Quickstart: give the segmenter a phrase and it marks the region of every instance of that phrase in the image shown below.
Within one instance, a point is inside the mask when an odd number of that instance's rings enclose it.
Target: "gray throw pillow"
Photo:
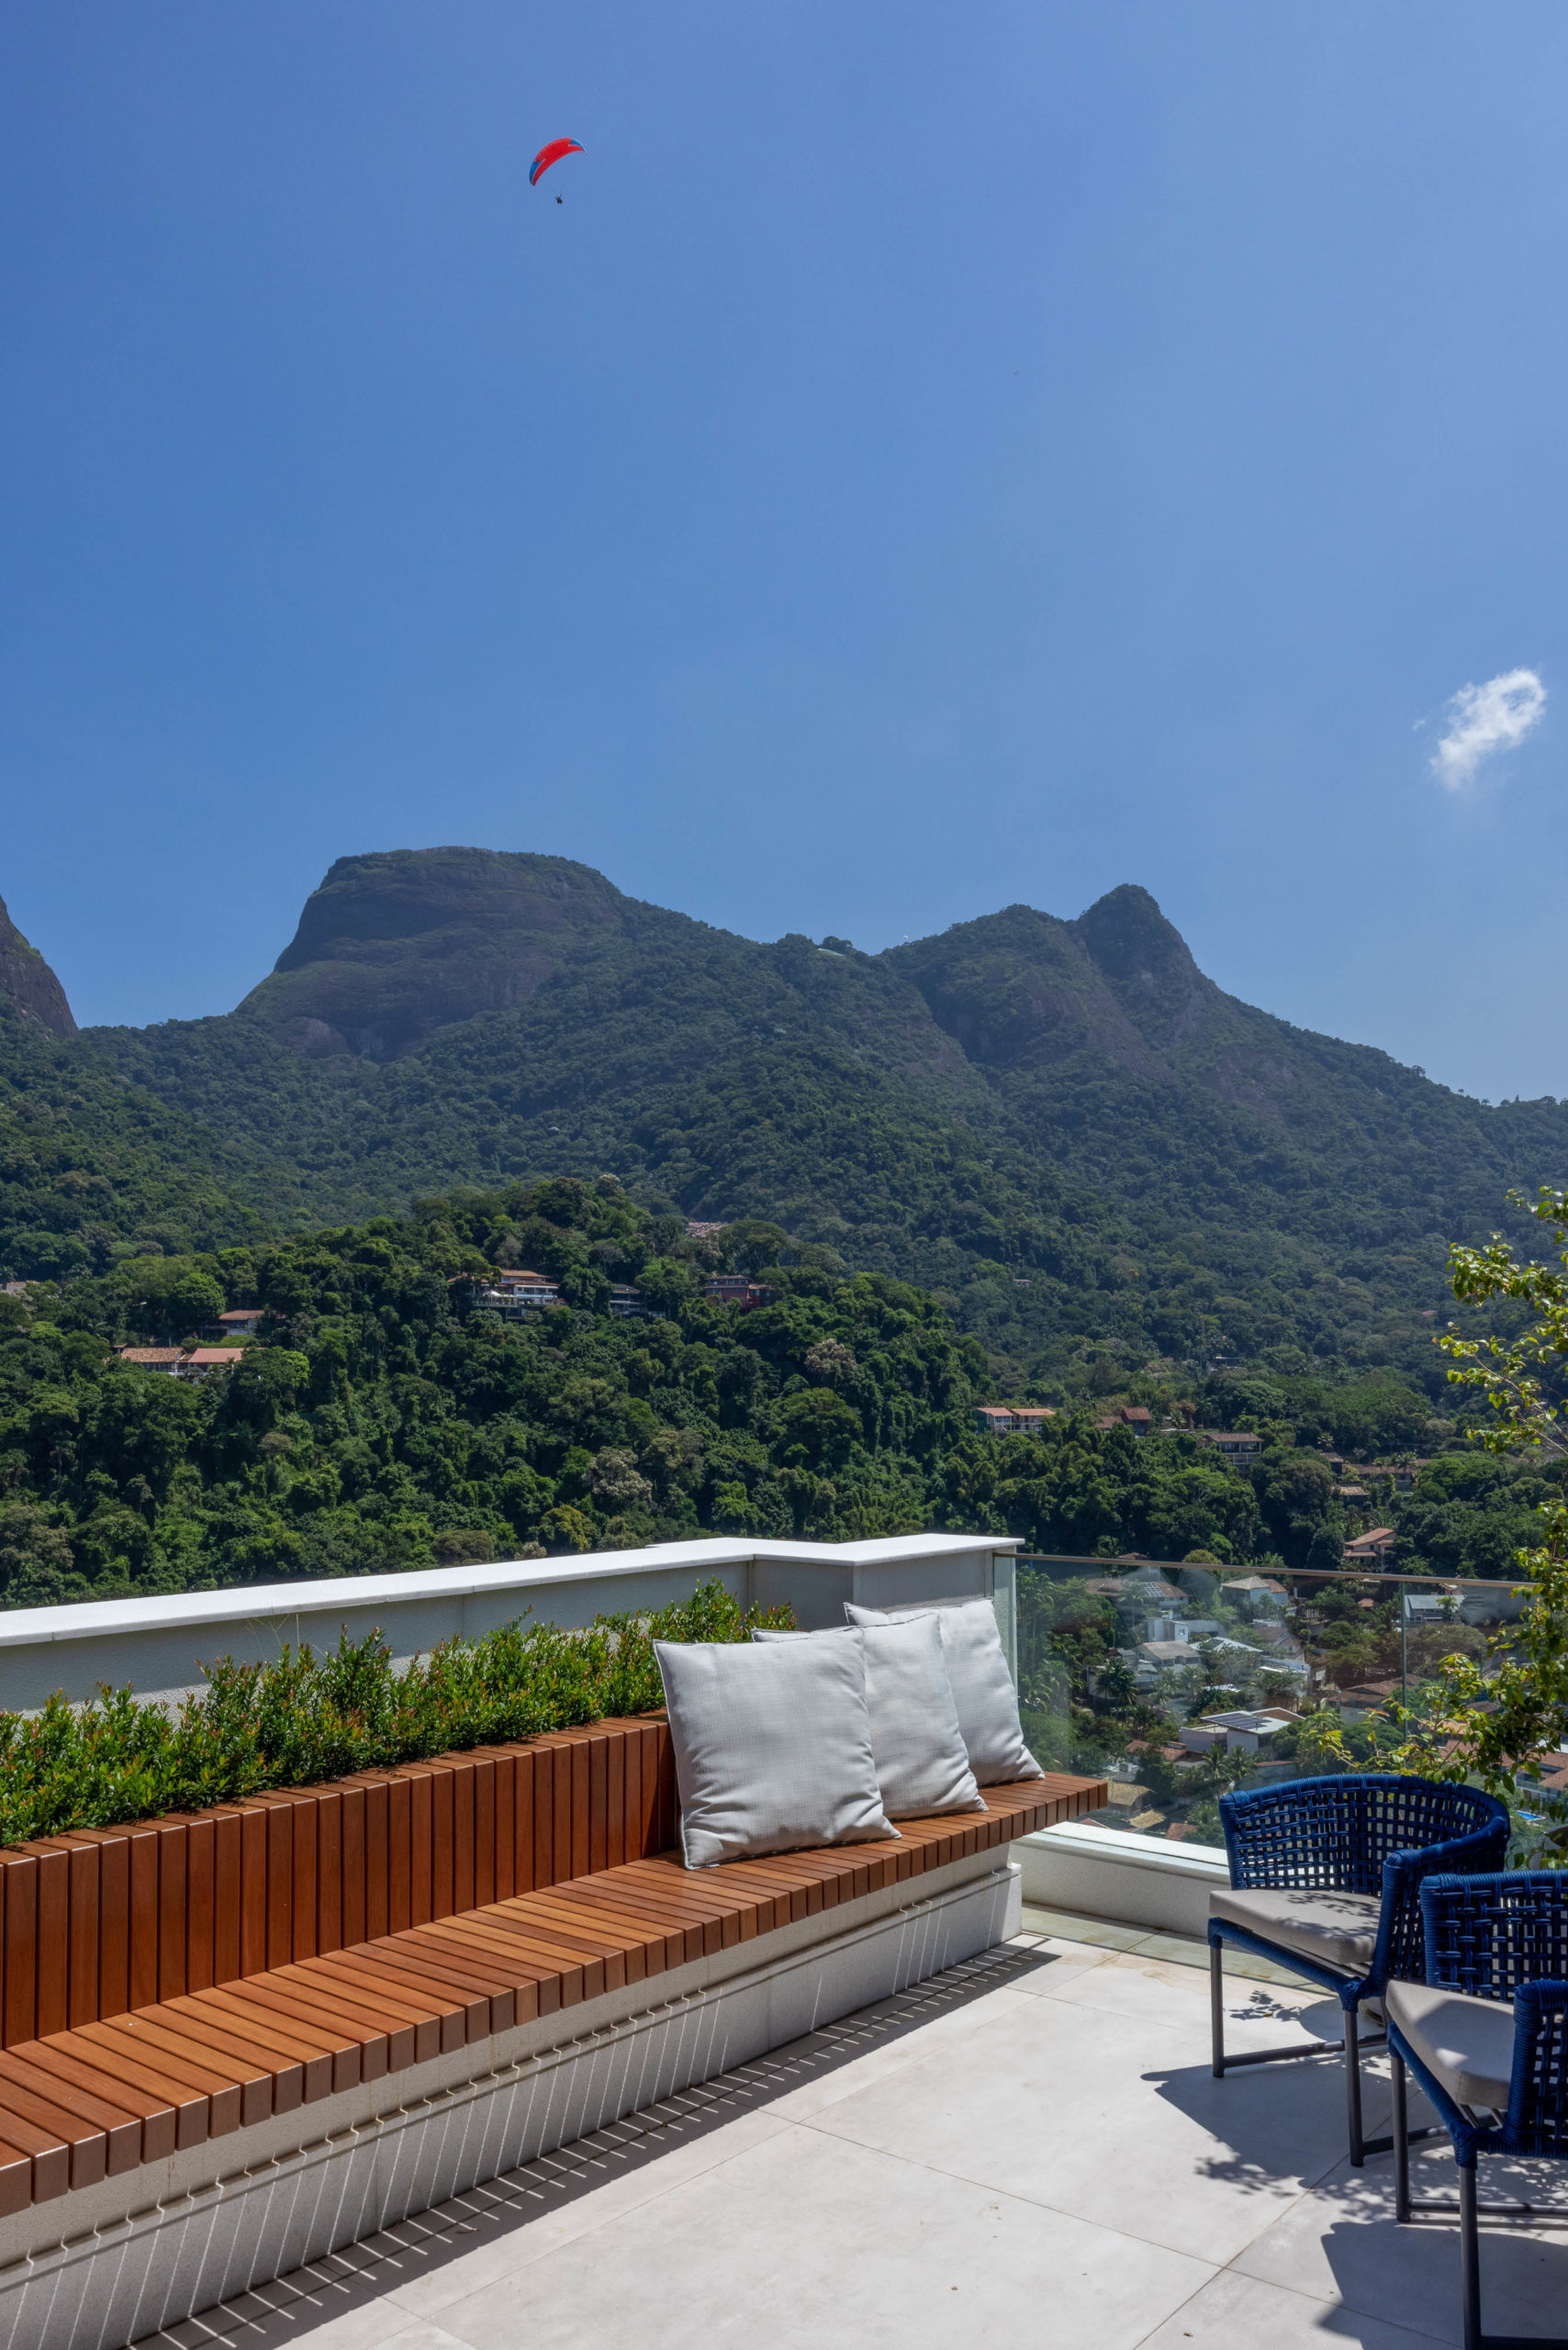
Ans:
[[[836,1628],[817,1634],[757,1630],[751,1637],[761,1643],[815,1639],[858,1639],[863,1645],[871,1744],[884,1810],[893,1819],[984,1807],[969,1764],[935,1619],[925,1616],[883,1626]]]
[[[863,1648],[857,1640],[779,1643],[654,1643],[663,1680],[680,1797],[682,1850],[689,1869],[796,1849],[880,1840],[895,1835],[881,1803],[871,1745]]]
[[[889,1613],[846,1603],[846,1616],[853,1626],[881,1626],[929,1617],[936,1622],[970,1767],[980,1786],[1007,1784],[1045,1775],[1024,1742],[1016,1695],[1002,1648],[993,1608],[988,1600],[950,1606]]]

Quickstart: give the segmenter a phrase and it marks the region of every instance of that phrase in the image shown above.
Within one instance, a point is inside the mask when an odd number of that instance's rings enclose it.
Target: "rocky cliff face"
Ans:
[[[0,900],[0,997],[6,998],[30,1022],[58,1039],[75,1037],[78,1029],[61,983],[50,965],[12,923],[4,902]]]
[[[297,934],[270,975],[240,1008],[259,1014],[281,1039],[308,1058],[351,1057],[379,1062],[398,1058],[436,1031],[483,1013],[516,1009],[586,943],[620,928],[633,904],[595,870],[566,859],[456,847],[366,854],[338,860],[305,905]]]

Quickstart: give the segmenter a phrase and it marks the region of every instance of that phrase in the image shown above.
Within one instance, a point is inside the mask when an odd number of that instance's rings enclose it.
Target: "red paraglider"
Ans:
[[[540,150],[533,162],[529,174],[531,185],[536,185],[543,173],[552,165],[569,153],[585,151],[577,142],[568,138],[559,138],[549,142]]]

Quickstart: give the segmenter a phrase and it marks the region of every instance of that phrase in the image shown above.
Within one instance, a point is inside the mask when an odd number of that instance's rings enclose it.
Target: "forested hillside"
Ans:
[[[927,1295],[886,1275],[843,1276],[804,1265],[767,1270],[776,1301],[752,1312],[709,1304],[680,1220],[651,1216],[610,1177],[428,1199],[412,1214],[246,1248],[136,1259],[24,1300],[0,1298],[0,1603],[12,1606],[628,1545],[714,1531],[834,1540],[942,1527],[1011,1532],[1041,1550],[1332,1563],[1346,1528],[1325,1449],[1441,1449],[1455,1438],[1419,1391],[1398,1380],[1258,1382],[1203,1393],[1204,1412],[1249,1415],[1268,1440],[1253,1473],[1238,1475],[1181,1433],[1142,1440],[1069,1410],[1040,1438],[993,1438],[972,1428],[969,1407],[990,1389],[984,1350]],[[1538,1480],[1457,1452],[1428,1474],[1406,1513],[1445,1566],[1495,1572],[1508,1545],[1523,1539]],[[231,1370],[187,1382],[119,1361],[118,1341],[180,1342],[229,1304],[265,1308],[260,1332]],[[469,1312],[467,1273],[499,1261],[553,1271],[566,1302],[520,1325]],[[662,1318],[617,1321],[606,1310],[612,1282],[636,1281]],[[1161,1415],[1177,1400],[1144,1382]]]
[[[259,1166],[253,1147],[228,1139],[162,1096],[129,1081],[101,1058],[46,1034],[0,994],[0,1263],[6,1279],[58,1280],[105,1270],[122,1256],[220,1248],[309,1220],[292,1169]]]
[[[0,1035],[7,1100],[30,1131],[13,1154],[0,1266],[10,1278],[109,1266],[122,1250],[207,1246],[398,1212],[427,1191],[610,1169],[650,1212],[777,1221],[821,1268],[882,1273],[925,1287],[990,1350],[999,1379],[1110,1393],[1139,1371],[1234,1357],[1289,1377],[1394,1367],[1431,1383],[1431,1323],[1447,1313],[1445,1244],[1507,1224],[1506,1192],[1565,1175],[1568,1109],[1553,1100],[1489,1106],[1452,1093],[1376,1051],[1296,1030],[1215,989],[1145,890],[1121,888],[1070,923],[1020,906],[876,956],[797,935],[762,946],[627,897],[592,869],[556,858],[451,848],[344,858],[312,897],[276,968],[232,1014],[147,1029]]]

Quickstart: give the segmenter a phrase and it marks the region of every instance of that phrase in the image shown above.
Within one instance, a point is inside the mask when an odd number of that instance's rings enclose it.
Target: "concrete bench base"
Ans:
[[[993,1946],[1017,1930],[1022,1894],[1017,1869],[990,1849],[660,1975],[654,2003],[645,1982],[541,2020],[0,2221],[0,2350],[116,2350],[510,2170],[674,2092],[703,2081]]]

